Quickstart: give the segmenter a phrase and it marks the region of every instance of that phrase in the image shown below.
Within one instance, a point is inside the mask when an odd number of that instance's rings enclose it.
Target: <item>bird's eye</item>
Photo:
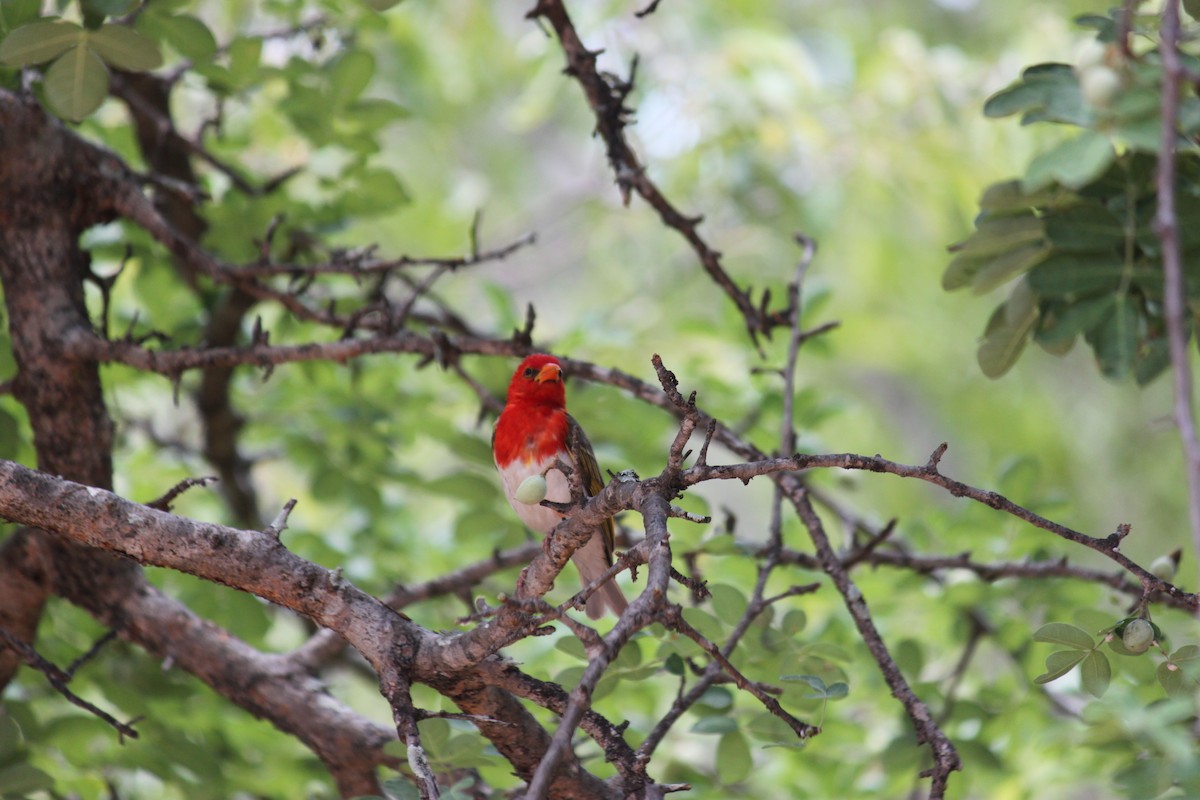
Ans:
[[[536,371],[533,367],[529,367],[524,370],[524,376],[527,378],[531,378],[536,375]]]

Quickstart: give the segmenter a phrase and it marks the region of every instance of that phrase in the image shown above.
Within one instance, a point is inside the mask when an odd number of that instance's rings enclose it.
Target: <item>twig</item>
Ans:
[[[188,478],[179,482],[160,497],[146,504],[148,507],[164,511],[170,511],[172,502],[190,488],[197,487],[205,487],[219,480],[214,476],[206,476],[198,478]]]
[[[1126,556],[1115,546],[1120,541],[1116,535],[1093,537],[1047,519],[995,492],[977,488],[944,475],[928,464],[918,466],[900,464],[878,456],[869,457],[856,454],[836,454],[812,455],[799,453],[787,458],[776,458],[725,466],[694,466],[684,471],[681,477],[685,486],[716,477],[747,481],[759,475],[800,471],[813,468],[836,468],[886,473],[924,481],[940,486],[956,497],[964,497],[1015,517],[1064,539],[1101,553],[1134,575],[1144,586],[1176,598],[1188,607],[1200,608],[1200,597],[1183,591],[1158,577]]]
[[[74,659],[64,672],[69,678],[73,678],[76,672],[89,661],[98,655],[99,652],[110,642],[117,638],[117,629],[111,629],[94,642],[88,651]]]
[[[794,279],[788,286],[790,317],[790,331],[787,355],[783,375],[783,407],[782,411],[779,455],[794,453],[796,440],[794,417],[795,387],[796,368],[800,347],[803,342],[801,329],[802,299],[801,293],[805,275],[815,253],[815,241],[799,233],[794,237],[803,250],[801,258],[798,262]],[[782,487],[776,486],[773,495],[770,525],[770,549],[777,553],[783,546],[782,536],[783,520],[782,516],[783,492]]]
[[[868,605],[861,591],[852,581],[833,550],[823,526],[802,486],[794,478],[785,485],[780,482],[808,531],[824,570],[843,597],[846,608],[892,693],[902,704],[917,735],[917,740],[930,748],[934,763],[929,775],[931,779],[930,800],[939,800],[944,797],[950,773],[961,769],[961,761],[953,744],[937,724],[927,706],[913,691],[896,664],[873,621]]]
[[[667,626],[691,639],[709,654],[725,673],[731,677],[738,688],[752,695],[774,715],[784,721],[802,741],[820,733],[820,729],[793,716],[783,708],[776,699],[762,689],[761,685],[747,679],[729,660],[725,654],[684,619],[677,605],[668,611],[665,621]]]
[[[306,264],[279,262],[267,263],[253,262],[231,268],[240,277],[254,277],[258,278],[282,275],[345,275],[358,276],[381,273],[387,273],[410,267],[443,267],[451,270],[504,260],[521,249],[533,245],[536,241],[536,234],[530,232],[501,247],[480,251],[473,238],[468,256],[454,257],[416,256],[405,255],[390,259],[368,259],[354,258],[346,254],[322,263]],[[478,234],[472,229],[472,237]]]
[[[652,0],[647,6],[635,13],[635,17],[642,18],[648,16],[656,11],[661,1],[662,0]]]
[[[797,265],[794,279],[788,286],[788,306],[791,311],[789,345],[784,372],[783,405],[780,440],[780,455],[789,454],[795,451],[795,438],[794,415],[796,366],[803,335],[801,330],[802,290],[804,279],[816,251],[816,242],[803,234],[797,233],[795,239],[802,249],[802,255]]]
[[[860,547],[847,558],[843,560],[843,567],[849,570],[869,557],[877,547],[889,538],[896,529],[897,519],[893,517],[884,527],[874,534]]]
[[[32,646],[18,638],[4,627],[0,627],[0,637],[6,646],[18,653],[27,665],[42,673],[53,688],[71,703],[83,709],[113,727],[121,736],[136,739],[139,735],[130,723],[123,723],[98,707],[74,694],[68,687],[73,674],[60,669],[40,655]],[[77,668],[82,661],[91,656],[106,639],[102,639],[100,643],[73,664],[71,671]]]

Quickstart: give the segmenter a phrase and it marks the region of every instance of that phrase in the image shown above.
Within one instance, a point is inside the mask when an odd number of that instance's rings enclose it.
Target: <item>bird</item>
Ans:
[[[539,504],[540,492],[519,491],[531,476],[543,476],[545,480],[545,500],[569,504],[572,499],[569,478],[553,466],[560,460],[579,474],[584,491],[590,497],[599,492],[604,484],[593,449],[581,426],[566,412],[565,379],[560,360],[549,354],[534,354],[525,358],[516,369],[510,382],[505,406],[496,423],[492,438],[493,454],[507,501],[527,527],[544,536],[550,533],[564,517],[560,512]],[[585,544],[575,551],[572,557],[585,586],[602,575],[612,564],[615,537],[613,520],[609,518],[596,528]],[[618,585],[611,578],[596,589],[585,603],[588,618],[599,619],[608,610],[619,616],[627,607],[627,601]]]

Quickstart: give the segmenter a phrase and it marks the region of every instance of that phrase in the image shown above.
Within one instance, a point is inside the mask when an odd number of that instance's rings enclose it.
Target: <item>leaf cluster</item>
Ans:
[[[989,98],[983,111],[992,118],[1020,114],[1022,124],[1053,123],[1082,129],[1034,158],[1022,177],[992,185],[983,193],[973,235],[951,248],[954,255],[941,280],[946,291],[970,287],[977,294],[1010,284],[1009,295],[991,313],[976,357],[984,374],[997,379],[1013,366],[1031,339],[1049,354],[1064,355],[1081,336],[1093,352],[1101,373],[1114,380],[1132,378],[1140,385],[1154,380],[1169,364],[1163,316],[1163,279],[1161,246],[1156,229],[1157,194],[1155,185],[1163,68],[1156,48],[1129,57],[1115,44],[1116,22],[1111,18],[1085,17],[1079,23],[1097,29],[1095,50],[1074,66],[1052,62],[1027,68],[1018,82]],[[1179,101],[1177,210],[1189,302],[1194,309],[1200,297],[1200,154],[1192,141],[1200,128],[1200,101],[1190,87]]]
[[[1184,645],[1169,654],[1165,646],[1165,636],[1158,626],[1141,616],[1127,617],[1099,633],[1099,642],[1079,626],[1055,621],[1042,626],[1033,636],[1034,641],[1056,644],[1067,649],[1052,651],[1046,658],[1046,671],[1035,679],[1036,684],[1046,684],[1064,676],[1079,666],[1083,689],[1095,697],[1102,697],[1111,685],[1112,672],[1110,661],[1100,648],[1105,644],[1113,653],[1133,658],[1147,652],[1151,644],[1156,645],[1165,658],[1158,666],[1156,674],[1160,686],[1169,696],[1189,696],[1197,686],[1195,676],[1200,663],[1200,645]],[[1154,637],[1149,641],[1132,642],[1129,632],[1133,625],[1148,626],[1147,635]]]
[[[155,69],[163,64],[163,57],[154,39],[125,24],[102,22],[107,15],[124,13],[133,2],[126,2],[85,4],[84,25],[60,19],[29,19],[36,16],[36,4],[11,4],[3,20],[9,29],[0,42],[0,63],[18,67],[46,64],[43,86],[46,101],[58,114],[71,121],[79,121],[93,113],[109,94],[110,68],[136,72]],[[149,19],[164,15],[154,12],[144,16]]]

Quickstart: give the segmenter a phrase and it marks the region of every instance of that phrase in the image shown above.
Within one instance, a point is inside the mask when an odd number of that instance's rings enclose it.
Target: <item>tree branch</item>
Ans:
[[[1184,68],[1178,51],[1181,32],[1179,0],[1167,0],[1164,6],[1160,30],[1160,49],[1163,71],[1161,142],[1158,160],[1155,229],[1161,243],[1164,272],[1164,314],[1175,389],[1174,416],[1184,453],[1189,494],[1189,517],[1195,555],[1200,559],[1200,444],[1195,425],[1191,366],[1187,343],[1191,334],[1186,303],[1186,291],[1176,209],[1176,149],[1178,138],[1179,95],[1184,76]]]
[[[598,52],[587,50],[578,34],[562,0],[539,0],[526,17],[546,19],[557,35],[567,61],[566,74],[579,83],[596,119],[596,131],[605,144],[608,158],[624,201],[628,205],[631,189],[643,198],[659,215],[664,224],[679,233],[694,251],[706,273],[725,293],[740,311],[752,341],[757,345],[759,333],[770,337],[773,328],[788,324],[792,311],[791,307],[774,312],[768,311],[769,293],[764,295],[761,304],[756,305],[749,291],[739,288],[723,266],[721,253],[711,248],[697,230],[703,217],[688,217],[675,207],[648,176],[636,153],[626,138],[624,130],[632,113],[625,103],[633,88],[633,72],[636,68],[636,59],[628,81],[607,78],[598,71],[596,64]]]

